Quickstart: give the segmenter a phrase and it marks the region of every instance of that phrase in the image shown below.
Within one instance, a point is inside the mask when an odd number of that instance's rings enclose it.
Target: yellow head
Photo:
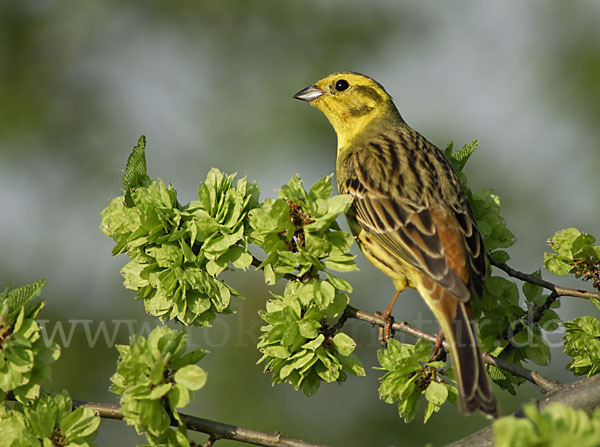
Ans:
[[[388,119],[397,120],[401,118],[389,95],[381,85],[374,80],[361,74],[350,72],[338,72],[330,75],[318,81],[313,85],[304,89],[296,94],[294,98],[306,101],[323,112],[333,127],[338,137],[338,149],[353,141],[355,136],[376,119]]]

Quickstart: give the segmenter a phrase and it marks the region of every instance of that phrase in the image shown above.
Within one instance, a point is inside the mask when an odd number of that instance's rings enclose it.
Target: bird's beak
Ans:
[[[309,102],[323,95],[325,92],[314,85],[312,85],[300,91],[294,95],[294,98],[297,99]]]

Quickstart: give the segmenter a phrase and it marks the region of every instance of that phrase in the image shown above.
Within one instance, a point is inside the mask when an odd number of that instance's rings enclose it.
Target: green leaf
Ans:
[[[450,391],[455,392],[454,387],[440,383],[434,378],[449,375],[449,371],[444,371],[445,363],[441,362],[428,362],[430,355],[430,344],[422,340],[418,342],[415,346],[402,343],[394,339],[389,339],[387,348],[378,351],[378,359],[383,369],[387,371],[380,380],[379,395],[380,399],[387,403],[398,402],[398,411],[407,423],[414,418],[418,408],[421,395],[425,394],[428,404],[425,411],[425,421],[431,416],[434,411],[438,411],[442,404],[448,399]]]
[[[538,306],[541,306],[544,302],[546,297],[543,296],[542,291],[543,291],[542,287],[528,282],[524,282],[522,288],[524,294],[528,301],[533,303]],[[541,279],[541,274],[539,270],[532,273],[532,276],[538,279]]]
[[[92,410],[81,407],[77,409],[72,410],[72,400],[66,391],[54,395],[46,394],[25,405],[20,403],[14,404],[10,410],[5,405],[0,405],[0,426],[2,430],[2,445],[19,446],[47,446],[51,447],[55,445],[50,439],[62,439],[60,445],[91,447],[95,445],[93,441],[97,433],[100,417],[95,415]]]
[[[573,266],[569,259],[565,257],[556,254],[548,253],[544,253],[544,266],[549,272],[559,276],[563,276],[568,274],[573,270]]]
[[[32,282],[11,290],[7,289],[0,293],[0,307],[7,306],[7,309],[2,309],[3,316],[5,319],[11,321],[21,308],[25,307],[28,304],[35,298],[40,295],[46,284],[46,280],[40,280],[38,281]]]
[[[448,396],[448,392],[447,388],[443,384],[436,382],[431,382],[427,388],[425,392],[425,396],[428,401],[435,405],[439,407],[447,400]]]
[[[431,382],[426,390],[425,395],[427,402],[424,419],[425,424],[434,412],[438,412],[441,407],[448,397],[448,388],[444,385],[440,383],[436,382]]]
[[[202,387],[206,379],[205,373],[195,364],[206,352],[202,350],[196,350],[184,355],[187,344],[187,334],[185,330],[177,331],[166,326],[159,326],[152,331],[147,338],[137,334],[131,337],[129,346],[118,346],[120,354],[116,373],[111,377],[112,385],[110,390],[121,396],[120,401],[127,424],[135,426],[138,433],[143,433],[149,436],[166,437],[173,436],[170,432],[169,426],[171,419],[164,404],[164,398],[168,396],[169,408],[176,420],[180,420],[175,408],[186,405],[192,399],[191,391]]]
[[[559,447],[569,445],[575,445],[585,447],[593,447],[600,444],[600,414],[596,412],[590,416],[585,411],[575,409],[557,402],[549,404],[541,413],[533,404],[526,405],[523,409],[526,417],[525,419],[508,416],[496,420],[493,425],[495,441],[495,445],[501,447],[510,447],[514,446],[533,447],[545,446],[550,447]]]
[[[299,334],[307,339],[315,339],[318,335],[318,331],[321,327],[321,325],[318,321],[310,319],[303,319],[297,323],[299,330]]]
[[[472,142],[464,145],[461,149],[454,153],[451,152],[453,147],[453,143],[451,142],[445,151],[447,156],[449,156],[450,159],[457,171],[461,172],[465,165],[472,154],[478,147],[478,140],[473,140]]]
[[[177,369],[190,364],[194,364],[201,360],[209,352],[203,349],[200,349],[189,352],[181,357],[171,359],[169,363],[170,368]]]
[[[492,365],[487,365],[488,374],[491,380],[503,389],[507,391],[513,395],[516,395],[515,386],[515,380],[513,375],[503,370]]]
[[[508,248],[514,244],[515,238],[512,232],[508,229],[504,220],[500,214],[500,198],[490,189],[485,189],[472,193],[471,199],[474,212],[480,232],[484,240],[484,245],[488,251],[492,251],[498,248]]]
[[[547,242],[553,249],[558,254],[566,257],[572,259],[573,252],[572,248],[575,241],[581,234],[579,230],[575,228],[570,228],[563,230],[556,233],[551,237],[549,238]]]
[[[334,270],[342,272],[347,272],[354,271],[358,270],[353,256],[349,254],[342,254],[338,255],[333,255],[326,259],[324,262],[325,267]]]
[[[332,340],[339,353],[344,356],[350,355],[354,350],[356,346],[356,342],[352,338],[346,334],[340,332],[335,335]]]
[[[493,425],[494,429],[495,445],[497,447],[505,447],[522,446],[522,447],[539,445],[537,442],[537,437],[534,427],[530,420],[517,418],[513,416],[508,416],[496,420]]]
[[[169,383],[161,383],[155,387],[150,390],[149,394],[140,394],[140,398],[141,397],[147,398],[151,400],[156,400],[160,399],[168,393],[172,389],[173,384]]]
[[[132,189],[143,186],[146,186],[150,180],[147,174],[145,153],[146,141],[145,136],[142,135],[139,139],[137,144],[134,148],[128,159],[123,178],[123,186],[125,193],[125,203],[127,207],[134,207],[135,205],[131,196]]]
[[[283,359],[288,358],[290,354],[288,350],[283,346],[277,345],[272,345],[274,346],[269,346],[265,348],[264,348],[263,352],[268,355],[277,358]]]
[[[398,409],[399,415],[403,416],[405,423],[410,423],[415,417],[419,407],[421,394],[415,386],[413,382],[411,382],[407,392],[405,392],[406,396],[403,396],[403,398],[398,405]]]
[[[248,213],[258,206],[259,187],[242,179],[234,186],[233,181],[235,175],[226,175],[216,169],[212,169],[198,189],[198,200],[182,207],[178,202],[176,190],[171,186],[166,187],[162,181],[145,181],[126,191],[136,209],[126,207],[122,205],[123,198],[114,199],[102,213],[102,231],[115,240],[114,255],[126,253],[132,260],[122,271],[126,287],[137,290],[137,298],[143,300],[146,312],[164,319],[176,319],[187,325],[192,324],[200,327],[211,325],[216,313],[230,313],[229,303],[231,295],[239,296],[235,290],[218,279],[218,275],[231,266],[246,269],[252,262],[252,257],[247,251],[249,227]],[[130,158],[126,179],[135,165],[145,173],[144,144],[143,138]]]
[[[3,334],[0,346],[0,396],[11,391],[17,401],[25,403],[38,397],[40,389],[40,383],[49,376],[49,365],[57,359],[60,353],[60,349],[57,344],[52,342],[46,347],[42,337],[40,327],[34,319],[44,305],[43,301],[32,302],[42,291],[46,281],[37,281],[12,290],[6,289],[0,293],[0,330]]]
[[[25,418],[22,413],[16,410],[11,410],[2,405],[0,407],[0,425],[2,428],[2,439],[6,444],[7,446],[22,447],[36,447],[40,445],[40,441],[31,431],[26,424]]]
[[[100,423],[100,418],[90,408],[79,407],[73,411],[64,419],[60,422],[60,429],[63,435],[72,440],[89,436],[93,434],[95,435]]]
[[[501,262],[506,262],[510,259],[510,255],[505,251],[503,250],[496,250],[490,253],[490,254],[494,260]]]
[[[312,200],[321,199],[326,199],[330,197],[332,193],[332,187],[331,180],[334,174],[331,174],[319,180],[311,187],[309,192],[309,196]]]
[[[328,216],[334,215],[336,216],[347,211],[350,207],[353,201],[353,196],[349,194],[338,194],[328,200]]]
[[[176,383],[168,393],[168,397],[170,405],[174,408],[180,408],[185,407],[191,402],[192,396],[192,392],[190,388],[183,385]]]
[[[323,334],[319,334],[316,338],[302,345],[302,348],[305,349],[314,351],[315,350],[321,346],[324,340],[324,336]]]
[[[546,365],[550,362],[551,356],[550,348],[544,338],[538,333],[534,333],[533,336],[532,343],[525,346],[525,352],[528,358],[535,363],[539,365]]]
[[[564,338],[565,353],[572,358],[567,367],[576,375],[584,375],[591,376],[600,372],[600,321],[592,316],[583,316],[568,322],[563,323],[566,330]]]
[[[174,378],[177,383],[183,385],[192,390],[197,390],[201,388],[205,385],[207,378],[206,372],[201,368],[196,365],[187,365],[176,371]]]
[[[333,302],[335,295],[335,288],[329,282],[322,280],[316,280],[313,284],[313,290],[314,296],[311,298],[316,302],[320,309],[324,309],[328,307]]]

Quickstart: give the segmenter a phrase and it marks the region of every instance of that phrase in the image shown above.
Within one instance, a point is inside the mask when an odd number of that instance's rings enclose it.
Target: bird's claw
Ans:
[[[379,312],[376,312],[376,315],[380,316],[384,321],[384,325],[380,327],[379,332],[378,340],[383,347],[387,346],[387,340],[395,335],[392,326],[394,322],[394,318],[392,315]]]
[[[432,353],[430,358],[430,362],[441,360],[445,360],[446,352],[443,347],[444,335],[443,331],[441,329],[436,335],[436,340],[433,347]]]

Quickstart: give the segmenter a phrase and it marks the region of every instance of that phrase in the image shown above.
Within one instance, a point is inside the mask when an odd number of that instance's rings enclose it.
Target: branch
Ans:
[[[600,375],[596,375],[573,383],[562,386],[559,390],[536,401],[536,405],[540,411],[552,403],[558,402],[576,409],[590,410],[600,406]],[[446,447],[490,447],[494,445],[493,426],[491,425],[449,445]],[[525,417],[521,409],[512,414],[520,418]]]
[[[483,353],[482,357],[486,363],[492,365],[509,372],[530,382],[539,387],[543,393],[547,393],[557,390],[560,386],[560,384],[536,372],[494,356],[488,353]],[[348,318],[352,318],[367,322],[373,325],[383,326],[386,324],[384,319],[377,315],[368,313],[357,309],[352,306],[348,305],[346,309],[334,327],[330,329],[331,334],[337,332],[343,325]],[[420,330],[412,326],[405,322],[393,322],[392,329],[396,331],[405,333],[417,338],[426,340],[432,343],[436,343],[436,336]],[[553,287],[559,287],[552,284],[529,275],[509,269],[511,268],[500,262],[510,270],[527,278],[522,280],[531,280],[540,281]],[[253,256],[252,265],[258,268],[261,268],[262,261]],[[286,274],[282,276],[289,280],[300,280],[300,278],[290,274]],[[547,309],[555,298],[544,303],[544,310]],[[444,340],[443,344],[445,351],[449,350],[448,344]],[[490,257],[494,266],[497,263]],[[573,289],[558,288],[561,290],[573,290]]]
[[[560,388],[560,384],[536,372],[494,356],[488,353],[483,353],[482,357],[485,363],[492,365],[509,372],[530,382],[539,387],[542,392],[546,393],[555,391]],[[405,333],[417,338],[426,340],[432,343],[436,343],[436,336],[420,330],[412,326],[405,322],[395,322],[391,325],[393,330]],[[348,317],[353,318],[370,323],[374,325],[385,326],[385,321],[382,317],[359,310],[349,305],[344,312]],[[443,343],[444,350],[449,351],[449,346],[445,340]]]
[[[492,265],[502,270],[510,276],[532,284],[540,286],[554,293],[558,296],[568,296],[589,299],[600,299],[600,293],[596,293],[578,289],[567,288],[559,286],[526,273],[518,271],[512,268],[505,263],[495,260],[492,256],[487,256]]]
[[[185,414],[178,413],[188,429],[199,432],[209,434],[213,440],[222,439],[229,439],[261,446],[278,447],[328,447],[322,444],[317,444],[284,436],[278,433],[267,433],[214,421]],[[93,410],[98,415],[103,418],[123,420],[124,416],[121,408],[117,405],[101,403],[73,400],[73,407],[76,408],[81,406]],[[173,418],[170,425],[177,426],[178,422]]]

